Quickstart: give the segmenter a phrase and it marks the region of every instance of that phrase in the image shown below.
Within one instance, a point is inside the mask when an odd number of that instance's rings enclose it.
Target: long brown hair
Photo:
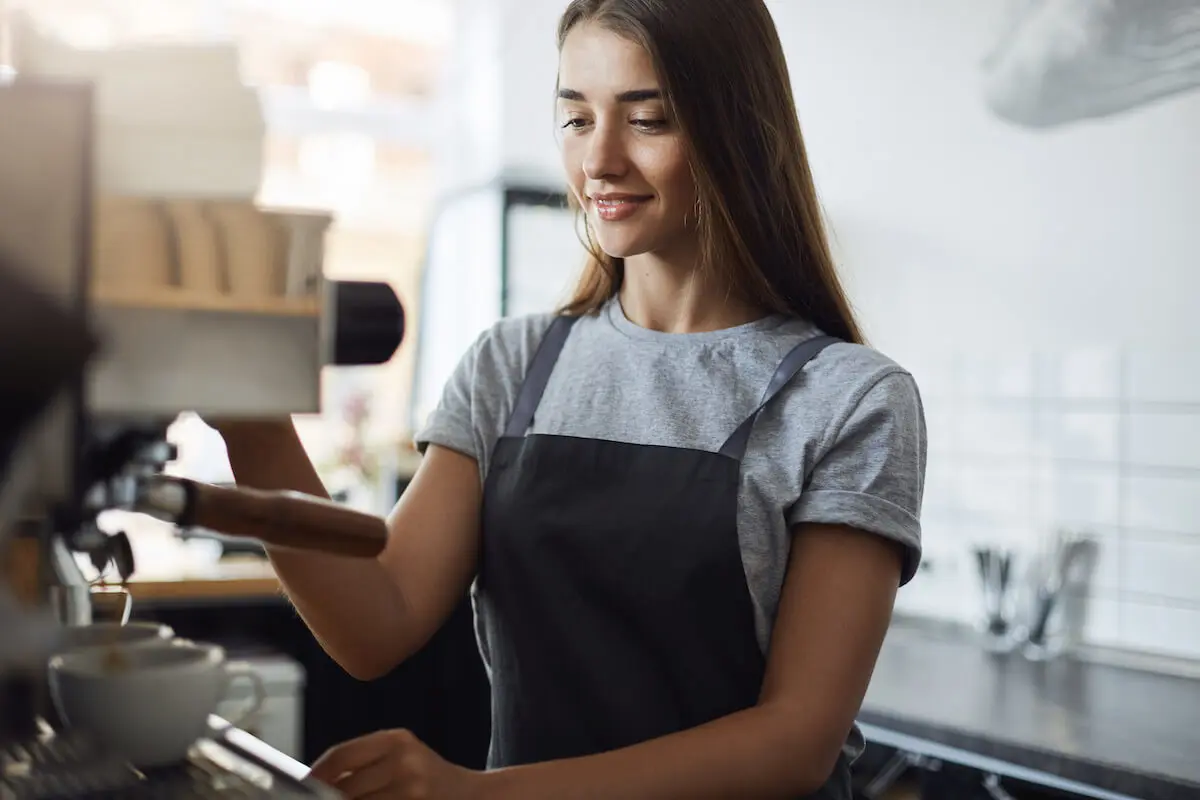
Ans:
[[[762,0],[572,0],[558,24],[558,44],[560,51],[569,32],[580,23],[593,22],[646,48],[656,68],[668,110],[689,143],[691,168],[698,193],[697,224],[701,255],[699,269],[741,298],[771,312],[795,315],[848,342],[864,341],[832,260],[798,118],[784,53],[774,22]],[[608,257],[585,235],[589,258],[572,299],[562,307],[562,313],[580,315],[594,312],[619,291],[624,272],[623,259]]]

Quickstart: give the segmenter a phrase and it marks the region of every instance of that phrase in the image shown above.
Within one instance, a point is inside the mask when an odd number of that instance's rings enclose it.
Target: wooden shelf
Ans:
[[[159,560],[140,575],[136,570],[128,585],[135,603],[139,600],[230,600],[282,596],[282,588],[271,564],[263,558],[255,558],[224,560],[198,569],[186,562],[186,555],[181,555],[179,563],[173,564]]]
[[[250,598],[283,597],[281,583],[275,577],[239,578],[182,578],[174,580],[130,580],[128,587],[134,602],[143,601],[168,600],[175,601],[234,600]]]
[[[315,317],[320,315],[320,300],[315,297],[285,297],[273,298],[245,297],[197,292],[176,287],[163,287],[135,291],[98,286],[92,290],[92,301],[97,307],[205,312],[272,316]]]

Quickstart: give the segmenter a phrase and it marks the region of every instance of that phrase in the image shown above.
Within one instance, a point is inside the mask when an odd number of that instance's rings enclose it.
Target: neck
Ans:
[[[695,333],[725,329],[757,320],[766,315],[762,309],[735,296],[729,289],[710,280],[704,280],[690,263],[686,268],[672,264],[651,254],[642,254],[625,260],[624,273],[620,294],[621,307],[627,318],[639,327],[669,333]]]

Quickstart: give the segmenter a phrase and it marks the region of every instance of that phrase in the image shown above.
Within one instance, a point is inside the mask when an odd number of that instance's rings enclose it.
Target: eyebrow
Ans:
[[[619,93],[616,98],[619,103],[635,103],[662,99],[662,92],[657,89],[639,89]],[[585,101],[586,99],[583,93],[572,89],[560,89],[557,96],[561,99],[571,101]]]

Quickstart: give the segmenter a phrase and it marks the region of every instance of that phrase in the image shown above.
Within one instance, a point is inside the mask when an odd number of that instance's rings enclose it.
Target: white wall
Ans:
[[[1083,124],[1049,132],[1033,132],[1000,123],[985,107],[980,62],[999,36],[1001,1],[963,3],[952,0],[857,0],[830,4],[817,0],[783,0],[772,4],[787,47],[800,112],[824,204],[846,268],[855,276],[856,298],[874,335],[886,341],[923,343],[952,336],[965,344],[1009,343],[1075,345],[1200,342],[1200,326],[1191,320],[1200,291],[1200,226],[1194,225],[1200,198],[1200,92],[1103,123]]]
[[[502,174],[557,187],[561,175],[554,135],[554,92],[557,58],[555,33],[558,15],[566,4],[563,0],[453,0],[456,34],[440,94],[439,179],[441,193],[447,194],[483,183]]]
[[[1004,0],[959,3],[954,0],[776,0],[770,3],[785,43],[810,156],[841,261],[873,339],[897,345],[942,339],[952,330],[959,341],[992,345],[1017,340],[1025,343],[1157,345],[1161,341],[1200,343],[1200,327],[1189,319],[1200,286],[1200,226],[1194,225],[1200,196],[1200,92],[1110,122],[1084,125],[1053,133],[1032,133],[999,123],[984,106],[980,62],[998,36]],[[498,125],[505,168],[557,178],[560,168],[553,136],[554,32],[564,0],[501,0],[504,44],[501,59],[503,108]],[[494,124],[474,113],[476,131]],[[1003,325],[979,325],[981,319],[1003,320]]]
[[[492,0],[453,0],[455,33],[438,97],[438,129],[436,155],[438,192],[444,194],[490,179],[501,170],[504,163],[502,125],[507,113],[504,100],[503,42],[502,5]]]
[[[1101,563],[1091,592],[1088,636],[1096,642],[1200,658],[1200,428],[1200,224],[1200,91],[1109,120],[1035,132],[1002,123],[985,107],[980,64],[1002,26],[1003,0],[776,0],[770,3],[785,43],[810,155],[842,267],[872,342],[914,369],[927,398],[932,451],[925,522],[932,569],[902,594],[903,606],[939,617],[974,618],[978,596],[966,551],[971,541],[1001,541],[1032,547],[1058,526],[1082,527],[1101,539]],[[555,177],[559,168],[553,137],[554,27],[565,0],[497,0],[503,9],[500,117],[481,121],[500,143],[504,169]]]
[[[555,91],[558,59],[556,37],[558,17],[567,4],[561,0],[503,0],[505,7],[504,90],[503,143],[505,166],[509,171],[561,184],[562,169],[555,134]]]

